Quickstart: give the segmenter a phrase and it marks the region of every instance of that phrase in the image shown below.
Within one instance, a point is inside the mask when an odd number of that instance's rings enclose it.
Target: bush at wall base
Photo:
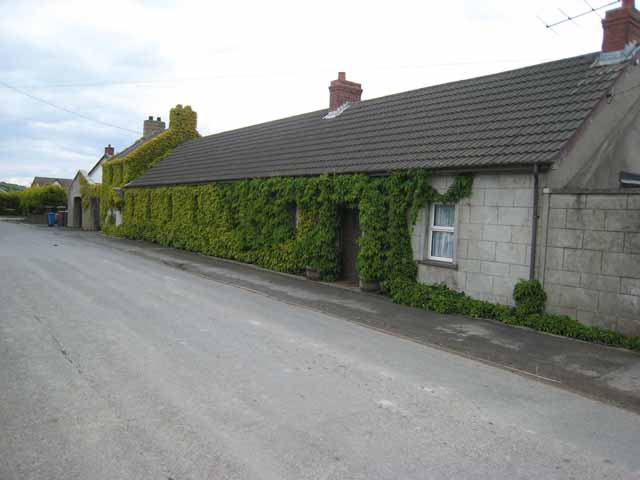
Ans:
[[[529,313],[527,308],[509,307],[471,298],[460,292],[453,291],[444,285],[426,285],[407,280],[395,280],[384,283],[383,287],[395,303],[403,304],[442,313],[459,314],[479,318],[496,320],[506,324],[524,326],[540,331],[606,345],[640,351],[640,337],[628,337],[616,332],[582,324],[570,317],[539,312]],[[518,296],[520,304],[530,307],[542,298],[538,287],[530,282],[521,281],[514,290],[514,295]],[[529,297],[523,294],[524,291],[534,294]]]

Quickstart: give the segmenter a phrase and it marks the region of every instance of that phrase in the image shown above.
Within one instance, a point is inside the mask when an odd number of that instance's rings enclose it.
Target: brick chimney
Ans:
[[[104,154],[107,156],[113,156],[114,154],[114,146],[113,148],[110,144],[104,148]]]
[[[155,121],[152,116],[149,116],[147,120],[144,121],[143,138],[148,138],[157,134],[165,130],[166,127],[165,122],[163,122],[159,116]]]
[[[602,50],[604,52],[613,52],[623,50],[628,43],[635,41],[640,41],[640,12],[634,7],[634,0],[622,0],[622,7],[612,10],[606,12],[606,17],[602,22],[604,32]]]
[[[346,72],[338,72],[338,79],[331,82],[329,89],[330,93],[330,105],[329,110],[333,112],[347,102],[352,103],[359,102],[361,99],[362,91],[361,84],[349,81],[346,80]]]

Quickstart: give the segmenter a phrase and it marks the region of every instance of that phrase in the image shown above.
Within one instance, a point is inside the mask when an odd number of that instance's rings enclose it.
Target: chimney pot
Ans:
[[[157,121],[161,121],[161,117],[157,117]]]
[[[346,103],[355,103],[361,101],[362,89],[361,84],[349,81],[346,80],[346,72],[338,72],[338,79],[331,82],[329,89],[330,93],[330,105],[329,110],[334,111],[336,110]]]
[[[149,120],[153,120],[153,116],[149,116],[148,119]]]

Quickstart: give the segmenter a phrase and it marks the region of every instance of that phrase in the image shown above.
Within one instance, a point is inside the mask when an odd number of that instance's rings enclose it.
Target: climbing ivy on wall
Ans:
[[[91,199],[94,198],[100,198],[101,194],[101,184],[90,184],[85,178],[81,176],[80,179],[80,191],[82,208],[86,210],[90,207]]]
[[[413,259],[408,223],[415,218],[419,209],[431,202],[454,203],[471,194],[472,176],[458,176],[449,190],[441,194],[429,186],[429,174],[422,169],[393,173],[385,177],[371,177],[364,175],[326,175],[308,178],[281,178],[255,179],[195,186],[179,186],[156,188],[127,188],[125,194],[123,223],[119,228],[111,227],[112,232],[126,237],[153,241],[165,245],[255,264],[275,270],[296,273],[309,267],[318,271],[323,279],[332,280],[340,274],[338,243],[342,211],[346,208],[357,208],[360,215],[359,253],[357,263],[360,276],[363,280],[415,279],[417,267]],[[117,169],[112,169],[111,175],[117,175]],[[295,206],[299,212],[296,219]]]
[[[101,201],[101,218],[108,220],[102,229],[110,233],[113,229],[107,216],[107,212],[112,208],[120,208],[120,195],[114,191],[112,187],[121,187],[141,175],[171,153],[174,148],[186,141],[199,137],[197,130],[197,115],[190,106],[177,105],[170,112],[169,128],[123,157],[108,161],[103,164],[103,182],[99,193]]]

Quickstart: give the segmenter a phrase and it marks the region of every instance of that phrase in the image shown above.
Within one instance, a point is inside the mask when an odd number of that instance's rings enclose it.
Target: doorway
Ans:
[[[73,226],[78,228],[82,228],[82,202],[81,197],[74,197],[73,202]]]
[[[99,198],[90,198],[90,215],[92,222],[92,229],[96,231],[100,230],[100,213]]]
[[[340,280],[352,283],[357,283],[359,278],[356,264],[359,251],[358,241],[360,236],[359,217],[357,209],[344,208],[341,213],[340,245],[341,257],[341,273]]]

